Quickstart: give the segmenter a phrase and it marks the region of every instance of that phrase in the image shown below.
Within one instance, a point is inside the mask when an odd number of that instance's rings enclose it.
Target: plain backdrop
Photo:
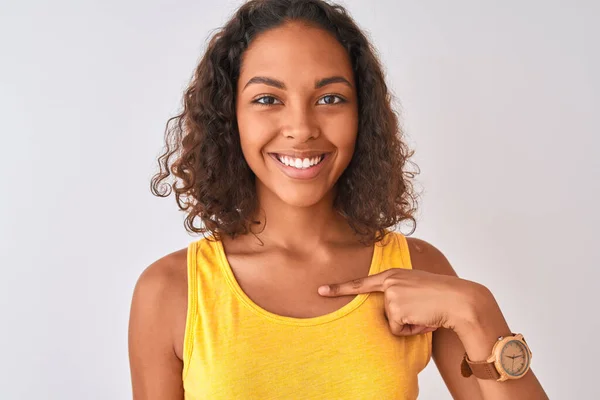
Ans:
[[[141,271],[154,261],[198,238],[185,232],[174,198],[162,199],[152,196],[148,186],[163,144],[164,123],[181,108],[181,97],[210,35],[227,20],[240,1],[68,0],[0,2],[0,112],[1,122],[0,191],[0,399],[131,399],[127,344],[127,330],[132,289]],[[591,1],[475,0],[381,1],[345,0],[344,4],[378,49],[410,143],[422,172],[417,181],[423,192],[415,236],[427,240],[444,252],[460,276],[487,285],[494,293],[513,331],[524,333],[533,351],[532,367],[552,399],[600,399],[597,381],[600,258],[599,239],[600,122],[599,2]],[[433,361],[420,376],[421,399],[450,399]]]

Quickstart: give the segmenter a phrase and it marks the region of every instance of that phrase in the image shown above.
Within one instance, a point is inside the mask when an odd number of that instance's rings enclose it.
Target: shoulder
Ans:
[[[185,324],[187,281],[186,254],[185,250],[180,250],[163,257],[149,265],[140,275],[135,285],[131,306],[129,322],[128,343],[133,394],[133,398],[183,398],[183,390],[181,382],[182,365],[181,360],[182,320]]]
[[[176,344],[181,330],[180,324],[185,322],[185,317],[187,310],[187,247],[164,256],[154,262],[144,269],[137,280],[133,293],[131,309],[131,323],[138,322],[146,326],[160,326],[163,340]]]
[[[445,275],[457,276],[457,275],[447,258],[438,248],[426,241],[418,238],[410,237],[406,237],[413,269],[417,270],[421,270],[433,273]]]
[[[183,289],[187,291],[187,247],[166,255],[155,261],[143,270],[138,279],[136,285],[134,292],[138,295],[151,298],[170,293],[175,293]]]

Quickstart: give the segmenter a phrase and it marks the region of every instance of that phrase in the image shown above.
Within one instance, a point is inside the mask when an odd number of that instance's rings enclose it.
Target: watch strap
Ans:
[[[493,362],[482,361],[478,362],[473,362],[469,360],[467,355],[465,352],[461,365],[461,372],[462,376],[467,377],[473,375],[478,378],[483,379],[491,379],[498,380],[500,376]]]

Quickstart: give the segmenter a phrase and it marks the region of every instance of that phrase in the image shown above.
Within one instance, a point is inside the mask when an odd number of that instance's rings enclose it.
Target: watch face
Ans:
[[[519,340],[511,340],[504,345],[501,352],[501,364],[506,373],[512,376],[519,376],[525,373],[529,364],[529,354],[525,346]]]

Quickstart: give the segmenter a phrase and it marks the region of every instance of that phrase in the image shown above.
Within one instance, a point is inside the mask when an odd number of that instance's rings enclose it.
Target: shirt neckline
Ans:
[[[242,289],[235,277],[226,256],[223,244],[221,240],[215,240],[217,254],[219,258],[221,268],[232,291],[241,302],[252,311],[261,316],[273,322],[287,325],[300,326],[314,326],[330,322],[340,318],[348,314],[358,308],[369,297],[370,293],[358,294],[351,301],[335,311],[320,316],[305,318],[301,318],[279,315],[264,309],[254,302]],[[384,245],[375,242],[368,275],[373,275],[379,272]]]

